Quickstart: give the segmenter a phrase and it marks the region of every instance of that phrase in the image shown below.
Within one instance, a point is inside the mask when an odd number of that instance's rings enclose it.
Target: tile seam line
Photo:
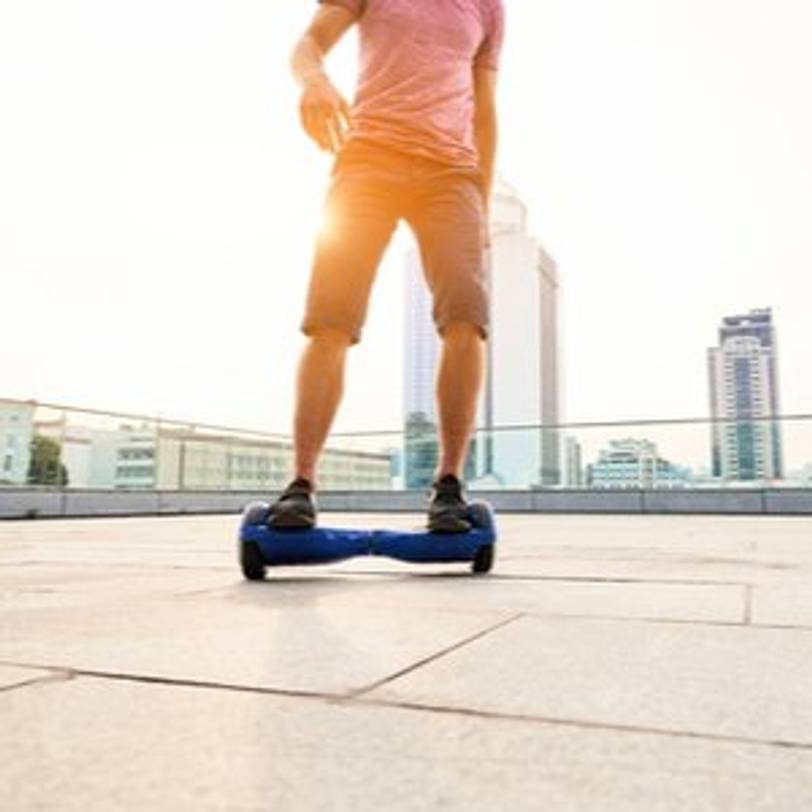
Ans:
[[[415,671],[471,644],[497,631],[502,629],[527,616],[527,612],[518,612],[500,621],[434,653],[374,682],[360,688],[352,690],[345,694],[346,699],[356,699]]]
[[[45,675],[32,678],[12,685],[0,686],[0,694],[7,693],[35,685],[49,683],[54,683],[70,681],[74,678],[74,674],[68,669],[47,669],[52,672]]]
[[[699,579],[669,579],[600,576],[564,576],[542,575],[523,575],[501,574],[497,572],[488,576],[486,580],[507,583],[516,581],[545,583],[550,582],[596,584],[605,584],[675,586],[712,586],[716,587],[739,586],[745,586],[749,582]],[[429,576],[403,572],[362,570],[356,571],[330,570],[331,574],[336,574],[360,576],[367,578],[396,575],[403,579],[412,578],[425,578]]]
[[[570,719],[504,712],[482,710],[404,701],[362,697],[351,701],[354,705],[398,709],[497,721],[509,721],[621,733],[672,737],[725,743],[812,751],[812,742],[803,742],[788,740],[765,739],[743,736],[664,728],[617,724],[608,722]]]
[[[529,618],[540,620],[554,620],[562,622],[574,621],[581,622],[597,622],[633,624],[690,626],[713,628],[722,628],[740,631],[759,630],[806,632],[812,632],[812,625],[806,624],[764,623],[744,623],[740,620],[725,620],[647,617],[643,616],[624,616],[568,613],[542,612],[535,610],[525,610],[524,615]]]
[[[26,662],[0,660],[0,666],[6,666],[54,671],[52,676],[28,681],[28,685],[37,682],[57,682],[80,678],[126,682],[171,687],[219,690],[241,693],[249,693],[287,698],[298,698],[334,701],[344,700],[348,697],[343,693],[323,691],[313,691],[255,686],[209,680],[199,680],[178,678],[155,675],[108,671],[97,669],[50,665],[36,665]]]
[[[46,669],[56,672],[51,676],[8,687],[19,688],[32,685],[68,681],[79,677],[155,685],[220,690],[284,698],[296,698],[330,702],[355,708],[370,707],[457,716],[494,721],[517,722],[611,732],[701,740],[714,742],[811,751],[812,743],[783,740],[759,739],[750,737],[627,725],[490,711],[394,700],[357,697],[341,693],[302,691],[203,681],[186,680],[137,674],[128,674],[6,661],[0,661],[1,665]]]

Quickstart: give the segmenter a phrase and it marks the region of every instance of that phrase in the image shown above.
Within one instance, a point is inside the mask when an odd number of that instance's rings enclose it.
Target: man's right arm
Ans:
[[[337,151],[343,141],[345,131],[349,125],[349,105],[328,79],[324,65],[324,58],[356,20],[356,16],[345,3],[324,3],[318,10],[306,31],[296,44],[291,59],[291,66],[295,79],[302,89],[300,104],[301,123],[308,135],[324,150]]]

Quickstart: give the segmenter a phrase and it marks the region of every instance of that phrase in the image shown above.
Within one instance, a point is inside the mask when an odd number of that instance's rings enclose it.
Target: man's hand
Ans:
[[[295,78],[302,88],[300,107],[301,123],[306,132],[322,149],[337,152],[344,140],[350,121],[349,105],[328,79],[324,70],[324,57],[355,21],[355,15],[342,6],[323,3],[319,8],[306,32],[298,41],[291,57],[291,65]]]
[[[350,110],[349,105],[324,74],[320,74],[305,84],[300,101],[300,116],[302,125],[307,134],[315,141],[322,150],[337,152],[343,143],[350,123]]]

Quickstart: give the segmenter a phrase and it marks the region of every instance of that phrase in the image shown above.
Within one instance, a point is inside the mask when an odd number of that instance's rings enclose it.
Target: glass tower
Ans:
[[[708,365],[711,415],[716,421],[711,426],[711,460],[713,476],[726,480],[756,482],[782,479],[784,475],[782,442],[780,424],[768,418],[780,414],[776,338],[771,308],[751,310],[748,314],[725,317],[719,329],[719,345],[708,350]]]

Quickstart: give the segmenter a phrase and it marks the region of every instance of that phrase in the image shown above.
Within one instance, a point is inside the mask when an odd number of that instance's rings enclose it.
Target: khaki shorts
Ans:
[[[302,329],[307,336],[327,328],[344,331],[355,344],[360,340],[372,285],[383,254],[400,219],[407,221],[418,241],[425,277],[433,297],[433,320],[440,334],[448,323],[462,321],[474,324],[485,339],[489,322],[488,271],[484,258],[485,230],[481,176],[477,169],[459,168],[360,142],[349,142],[335,160],[325,206],[325,224],[317,241]]]

